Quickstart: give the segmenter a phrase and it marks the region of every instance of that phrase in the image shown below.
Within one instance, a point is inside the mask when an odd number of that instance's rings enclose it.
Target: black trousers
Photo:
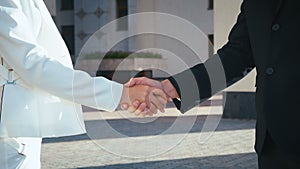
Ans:
[[[292,156],[286,153],[279,149],[277,145],[274,142],[268,133],[267,133],[261,154],[258,154],[258,161],[259,169],[300,169],[300,159]]]

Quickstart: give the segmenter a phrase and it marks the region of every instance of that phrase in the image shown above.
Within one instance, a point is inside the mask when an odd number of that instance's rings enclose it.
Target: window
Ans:
[[[208,0],[208,10],[213,10],[214,6],[214,0]]]
[[[116,0],[116,13],[117,11],[116,15],[117,19],[128,15],[128,0]],[[128,18],[121,18],[123,19],[119,19],[117,23],[117,30],[128,30]]]
[[[208,48],[208,56],[211,57],[214,53],[214,35],[213,34],[209,34],[208,37],[209,42],[208,45],[209,45]]]
[[[74,35],[74,27],[73,25],[71,26],[64,26],[60,27],[62,28],[62,36],[68,48],[71,55],[74,55],[75,53]]]
[[[61,0],[61,10],[74,10],[74,0]]]

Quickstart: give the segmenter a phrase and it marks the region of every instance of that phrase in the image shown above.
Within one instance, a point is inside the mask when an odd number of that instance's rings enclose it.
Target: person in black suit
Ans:
[[[185,112],[210,97],[214,94],[244,77],[248,70],[255,68],[257,72],[256,83],[256,108],[257,112],[256,137],[255,149],[258,155],[258,163],[260,169],[283,169],[287,168],[300,169],[300,124],[299,126],[300,114],[299,106],[300,100],[300,71],[298,70],[300,61],[299,49],[300,31],[300,1],[294,0],[244,0],[241,7],[241,11],[235,24],[230,33],[228,41],[222,48],[218,50],[217,54],[209,58],[205,63],[199,64],[191,68],[173,76],[161,82],[155,81],[144,77],[132,79],[128,84],[130,86],[137,84],[146,84],[162,88],[173,100],[176,106],[181,112]],[[225,72],[226,86],[221,83],[214,83],[223,78],[215,78]],[[192,75],[196,80],[196,84],[189,83]]]

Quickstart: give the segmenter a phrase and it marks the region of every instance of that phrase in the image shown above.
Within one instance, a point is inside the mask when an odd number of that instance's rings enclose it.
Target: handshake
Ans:
[[[159,111],[164,112],[165,104],[170,101],[174,98],[178,98],[179,96],[175,88],[169,80],[163,80],[162,82],[151,79],[144,77],[138,78],[133,78],[128,82],[124,86],[124,87],[120,103],[121,108],[135,114],[135,115],[144,117],[147,116],[151,116]]]

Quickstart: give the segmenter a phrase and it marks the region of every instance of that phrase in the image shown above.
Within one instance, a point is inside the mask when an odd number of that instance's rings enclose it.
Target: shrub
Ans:
[[[162,56],[161,54],[146,52],[135,53],[131,52],[121,51],[111,51],[105,54],[103,53],[94,53],[83,55],[85,56],[81,58],[84,59],[101,59],[99,58],[108,59],[116,59],[133,58],[162,58]]]

